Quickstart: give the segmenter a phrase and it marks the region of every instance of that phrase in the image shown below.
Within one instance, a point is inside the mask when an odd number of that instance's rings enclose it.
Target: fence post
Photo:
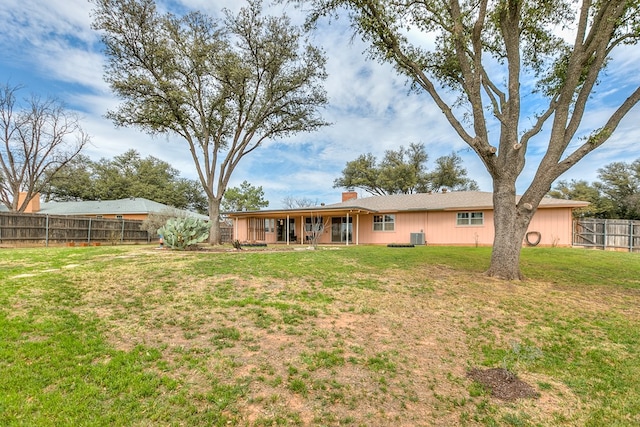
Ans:
[[[93,218],[89,217],[88,230],[88,241],[89,245],[91,241],[91,231],[92,219]]]
[[[629,252],[633,252],[633,238],[634,240],[633,233],[633,221],[631,220],[629,220]]]
[[[123,243],[124,239],[125,223],[124,217],[122,220],[121,237],[121,244]]]
[[[45,247],[48,247],[49,237],[49,216],[47,213],[45,223]]]

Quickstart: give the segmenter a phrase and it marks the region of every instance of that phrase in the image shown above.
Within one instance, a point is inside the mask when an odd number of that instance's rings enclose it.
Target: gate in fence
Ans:
[[[573,233],[573,245],[588,247],[605,250],[625,250],[631,252],[640,252],[640,221],[613,219],[582,218],[574,220]]]

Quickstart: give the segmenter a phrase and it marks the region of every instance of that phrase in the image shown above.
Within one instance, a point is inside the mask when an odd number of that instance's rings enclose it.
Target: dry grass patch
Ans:
[[[479,357],[476,344],[470,349],[470,342],[485,339],[498,347],[525,333],[529,320],[509,311],[505,304],[514,299],[526,301],[524,306],[540,301],[549,290],[548,284],[513,285],[470,274],[461,274],[440,265],[417,271],[389,270],[381,277],[372,278],[370,273],[355,271],[352,280],[375,281],[375,286],[324,287],[321,283],[265,276],[248,278],[232,274],[200,277],[182,273],[192,254],[154,253],[136,254],[136,263],[126,264],[100,272],[85,272],[77,276],[83,295],[82,311],[100,316],[112,346],[127,351],[141,344],[162,350],[161,370],[188,384],[194,393],[206,391],[212,380],[228,384],[242,384],[247,387],[243,399],[235,404],[237,423],[249,425],[339,425],[397,426],[479,424],[525,410],[529,417],[549,424],[560,415],[571,425],[579,422],[580,408],[569,390],[551,387],[534,403],[517,401],[506,406],[493,400],[487,392],[475,393],[466,373]],[[165,264],[163,270],[140,270],[140,265]],[[590,298],[573,295],[570,303],[580,305]],[[211,263],[225,262],[209,253]],[[552,380],[537,377],[536,381],[551,384]]]

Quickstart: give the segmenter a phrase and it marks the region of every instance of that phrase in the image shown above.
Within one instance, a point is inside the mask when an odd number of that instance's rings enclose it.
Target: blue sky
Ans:
[[[322,116],[333,125],[311,134],[301,134],[285,140],[269,141],[242,161],[229,185],[238,186],[244,179],[256,186],[262,186],[270,208],[280,208],[285,197],[304,198],[326,203],[339,202],[342,189],[333,187],[333,182],[340,174],[346,163],[365,153],[372,153],[380,159],[386,150],[423,142],[430,157],[429,168],[438,157],[455,151],[461,156],[470,177],[476,180],[483,191],[491,191],[491,180],[480,161],[455,134],[442,114],[426,96],[410,93],[404,78],[397,75],[390,66],[366,60],[363,46],[343,21],[324,26],[310,37],[312,42],[324,48],[328,56],[326,88],[330,102]],[[103,116],[107,110],[115,108],[117,102],[102,79],[104,61],[97,33],[91,30],[91,4],[85,0],[4,0],[0,12],[0,84],[25,85],[21,95],[55,96],[80,113],[83,127],[91,136],[93,142],[84,153],[96,160],[102,157],[110,158],[134,148],[144,157],[151,155],[168,162],[182,172],[181,176],[196,180],[194,167],[185,143],[173,137],[151,137],[135,129],[117,128]],[[591,154],[560,179],[596,180],[598,168],[614,161],[631,162],[640,156],[637,144],[640,139],[640,108],[636,107],[624,120],[615,134],[605,145]],[[605,78],[613,83],[599,89],[593,97],[591,107],[583,123],[597,127],[607,118],[616,102],[633,87],[640,85],[640,75],[637,71],[640,48],[628,47],[616,57]],[[184,10],[198,9],[215,17],[223,7],[236,11],[244,4],[237,0],[173,0]],[[518,183],[518,191],[523,192],[534,173],[545,142],[543,137],[529,151],[526,169]],[[284,8],[296,23],[303,21],[300,12],[290,7]],[[536,105],[526,105],[534,111]]]

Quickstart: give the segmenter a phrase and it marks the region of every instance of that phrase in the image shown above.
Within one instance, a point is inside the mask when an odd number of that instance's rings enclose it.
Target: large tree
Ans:
[[[467,1],[451,0],[393,1],[371,0],[288,0],[311,5],[310,24],[325,16],[336,16],[346,12],[354,28],[370,46],[372,55],[381,61],[393,64],[398,72],[408,77],[416,90],[428,94],[457,133],[478,155],[492,178],[495,234],[489,275],[509,279],[521,278],[519,263],[523,238],[540,201],[551,188],[553,182],[585,156],[607,141],[625,116],[640,100],[640,87],[616,87],[622,99],[602,122],[582,123],[597,85],[610,77],[601,71],[618,59],[615,55],[622,47],[636,44],[640,35],[640,8],[637,0],[544,0],[487,0]],[[519,199],[516,194],[516,181],[525,167],[526,154],[537,135],[546,138],[543,156],[529,185]],[[536,99],[540,108],[533,112],[525,103]],[[451,100],[452,91],[460,96]]]
[[[219,220],[220,204],[231,175],[243,157],[257,149],[263,141],[315,130],[326,124],[319,116],[318,109],[326,103],[326,94],[321,85],[326,76],[324,56],[320,50],[305,43],[302,31],[292,25],[287,17],[268,17],[261,15],[261,2],[253,0],[234,17],[227,11],[225,20],[217,21],[199,12],[193,12],[183,16],[158,13],[154,0],[92,0],[95,7],[93,28],[101,31],[107,57],[106,80],[122,102],[118,108],[108,114],[117,125],[137,127],[152,134],[167,133],[176,135],[186,142],[200,180],[208,197],[211,223],[210,243],[217,244],[220,240]]]
[[[222,201],[222,208],[227,211],[253,211],[269,205],[269,201],[264,199],[264,192],[261,186],[255,187],[245,180],[241,183],[239,187],[234,187],[227,189]]]
[[[584,180],[573,180],[569,181],[561,180],[554,184],[553,189],[549,192],[549,196],[560,199],[586,201],[591,204],[583,208],[575,209],[573,212],[574,217],[611,218],[615,209],[614,203],[609,199],[602,195],[600,183],[591,184]]]
[[[427,172],[427,164],[428,156],[424,144],[411,143],[408,148],[402,146],[397,150],[387,150],[383,158],[380,162],[370,153],[362,155],[352,161],[348,162],[342,172],[342,176],[334,180],[334,188],[340,187],[350,189],[359,188],[373,195],[406,194],[421,192],[438,192],[444,189],[453,190],[478,190],[477,183],[466,176],[467,172],[461,165],[462,159],[455,153],[436,159],[436,167],[432,172]]]
[[[612,217],[616,218],[631,219],[636,220],[640,219],[640,159],[637,159],[631,163],[619,162],[611,163],[598,170],[598,176],[600,182],[595,183],[600,190],[613,206]]]
[[[105,158],[95,161],[80,154],[48,180],[48,184],[42,192],[46,200],[65,201],[94,200],[109,200],[136,197],[145,198],[180,209],[186,209],[206,213],[208,203],[201,186],[199,182],[180,177],[179,171],[168,163],[152,156],[142,158],[136,150],[132,149],[111,159]]]
[[[17,93],[22,87],[6,84],[0,88],[0,201],[11,211],[21,212],[25,210],[30,200],[38,195],[47,184],[48,179],[76,157],[89,142],[91,138],[81,129],[79,117],[74,113],[67,110],[62,103],[53,98],[43,99],[35,94],[21,102],[17,97]],[[24,192],[24,197],[18,197]]]

